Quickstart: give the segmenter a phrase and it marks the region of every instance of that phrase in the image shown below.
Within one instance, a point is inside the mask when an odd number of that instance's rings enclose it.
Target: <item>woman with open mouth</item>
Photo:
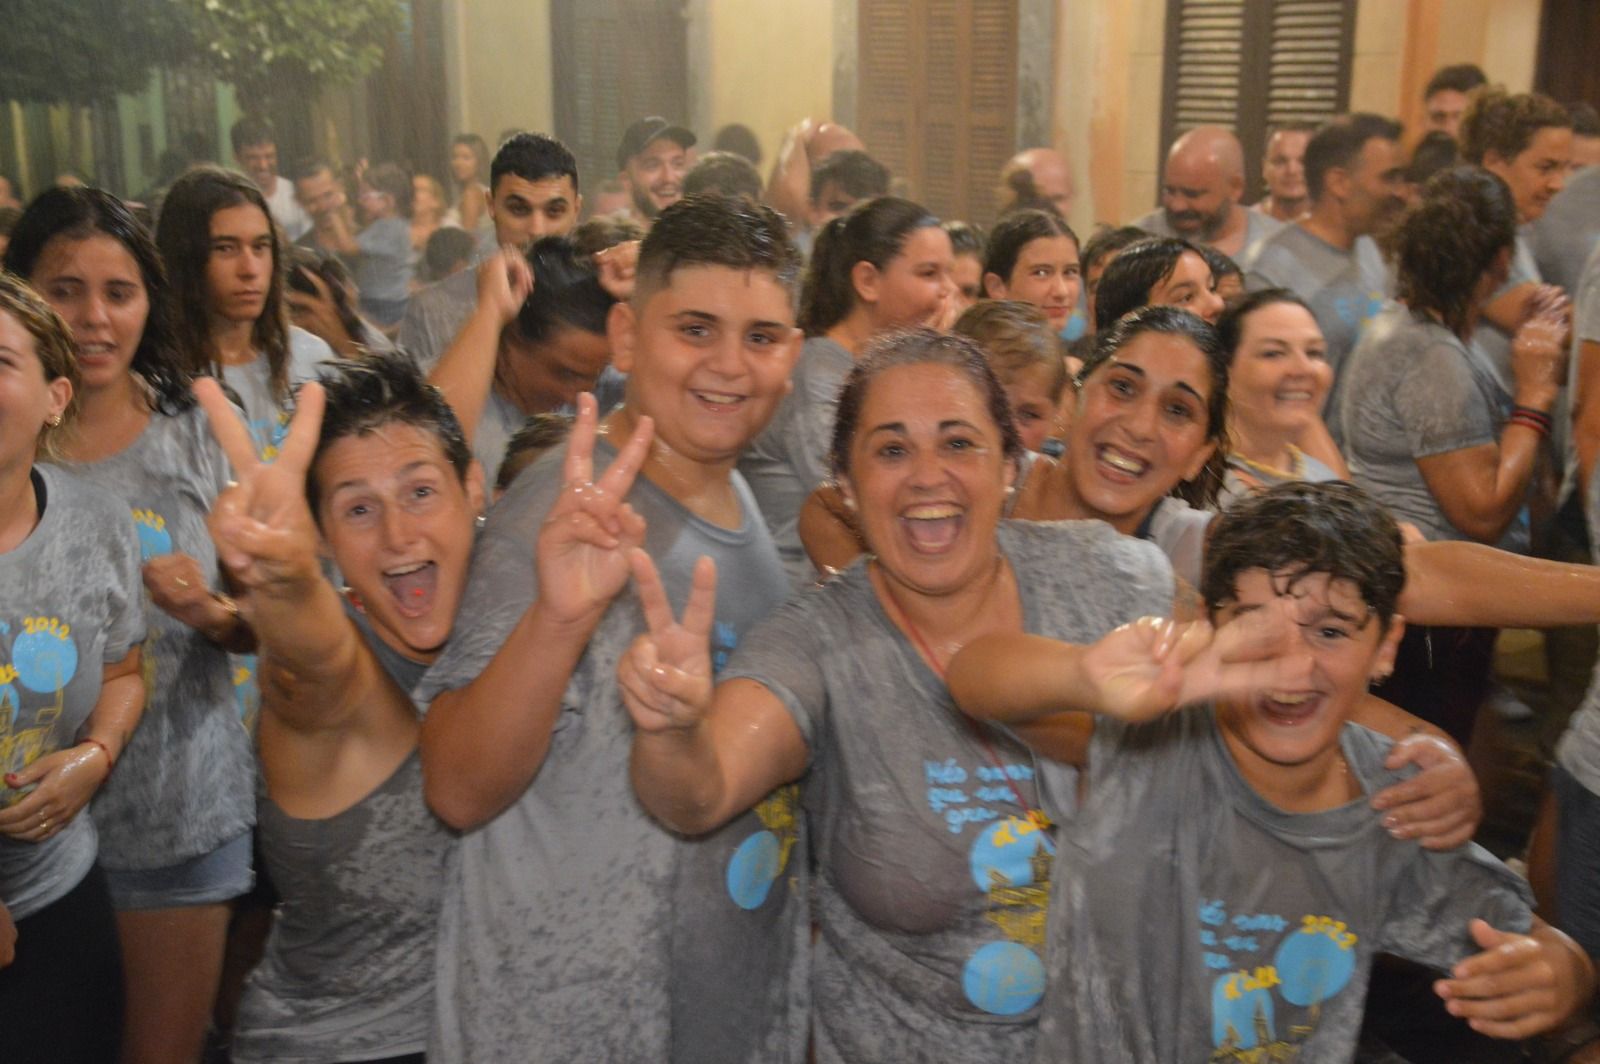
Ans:
[[[792,377],[792,387],[769,426],[745,452],[738,467],[751,486],[794,584],[809,583],[811,574],[796,526],[806,496],[828,479],[827,458],[839,390],[855,361],[871,339],[893,329],[917,326],[949,327],[956,307],[952,243],[936,218],[917,203],[893,197],[881,197],[855,205],[850,212],[830,221],[818,235],[802,289],[798,324],[807,336]]]
[[[282,900],[264,955],[244,987],[231,1059],[247,1062],[333,1060],[420,1061],[431,1030],[435,940],[444,869],[452,837],[424,806],[418,746],[420,721],[409,695],[453,629],[483,497],[482,478],[450,407],[402,354],[384,354],[325,368],[318,383],[303,387],[278,459],[269,465],[257,459],[244,426],[211,380],[196,386],[218,439],[235,465],[238,482],[220,497],[210,525],[221,561],[241,588],[239,607],[260,633],[264,683],[258,745],[265,789],[259,803],[258,839],[266,868]],[[343,599],[322,573],[318,553],[330,557],[349,586]]]

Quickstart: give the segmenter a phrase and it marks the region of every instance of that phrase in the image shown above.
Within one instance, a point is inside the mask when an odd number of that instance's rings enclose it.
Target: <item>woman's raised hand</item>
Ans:
[[[703,555],[696,564],[690,594],[681,620],[675,617],[655,565],[643,550],[632,552],[631,567],[648,628],[647,633],[638,636],[618,664],[618,677],[624,702],[640,731],[653,732],[690,728],[703,718],[711,703],[713,682],[710,641],[715,611],[716,572],[713,560]]]
[[[607,470],[595,480],[593,454],[599,419],[595,398],[587,392],[579,397],[577,417],[569,440],[564,467],[564,485],[540,530],[536,551],[540,605],[559,623],[583,624],[596,621],[629,578],[629,552],[643,544],[646,523],[625,500],[648,454],[653,434],[653,421],[643,416]]]
[[[324,405],[322,385],[311,381],[298,389],[296,408],[276,461],[263,463],[246,428],[214,379],[202,377],[193,384],[195,393],[208,418],[213,433],[231,464],[236,480],[216,499],[208,522],[221,564],[244,591],[259,592],[317,575],[317,532],[305,495],[306,476],[318,441]]]

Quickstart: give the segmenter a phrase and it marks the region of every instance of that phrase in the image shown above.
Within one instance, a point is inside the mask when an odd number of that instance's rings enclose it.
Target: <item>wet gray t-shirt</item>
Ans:
[[[1590,254],[1600,245],[1600,166],[1588,166],[1571,177],[1561,192],[1551,199],[1544,214],[1529,227],[1529,242],[1537,269],[1546,281],[1560,286],[1570,294],[1575,292]]]
[[[805,982],[799,965],[806,932],[805,859],[795,788],[788,786],[710,835],[688,840],[658,825],[637,802],[628,775],[634,728],[617,690],[616,663],[645,625],[631,585],[609,606],[568,683],[546,757],[529,787],[506,812],[460,839],[447,880],[440,927],[436,1028],[428,1059],[437,1062],[620,1060],[692,1062],[797,1062],[805,1057]],[[564,454],[553,451],[521,475],[493,510],[477,545],[456,631],[415,695],[422,704],[477,677],[536,598],[535,545],[541,523],[560,490]],[[686,602],[695,560],[709,554],[717,563],[718,589],[712,663],[719,669],[745,633],[788,593],[781,566],[746,485],[734,475],[743,517],[736,531],[702,521],[641,475],[627,499],[647,523],[646,544],[676,610]],[[594,455],[597,473],[615,459],[615,450],[601,440]]]
[[[75,745],[101,693],[103,666],[120,661],[145,637],[139,544],[126,503],[60,469],[38,465],[34,471],[45,492],[45,509],[35,528],[20,545],[0,555],[0,808],[12,805],[26,796],[3,785],[3,774],[20,771],[40,758]],[[64,896],[81,880],[95,861],[97,842],[90,811],[84,810],[47,842],[36,844],[0,836],[0,899],[14,920],[25,918]]]
[[[1469,346],[1492,367],[1500,387],[1508,398],[1515,394],[1515,378],[1512,370],[1511,349],[1512,336],[1485,318],[1480,320],[1473,332]],[[1491,301],[1524,284],[1538,284],[1542,281],[1529,240],[1529,227],[1525,226],[1519,229],[1507,281],[1490,297]]]
[[[738,467],[748,481],[774,539],[793,586],[802,587],[814,582],[816,573],[800,542],[797,520],[806,498],[830,477],[829,455],[839,392],[855,363],[849,351],[834,341],[820,336],[806,339],[792,375],[792,390],[782,401],[771,423],[745,450]]]
[[[1348,251],[1327,243],[1298,224],[1287,224],[1248,249],[1240,260],[1248,290],[1254,291],[1274,287],[1289,289],[1308,303],[1326,341],[1326,358],[1334,373],[1334,383],[1325,404],[1325,411],[1337,411],[1343,363],[1355,346],[1364,325],[1382,309],[1390,286],[1387,268],[1373,239],[1360,236]]]
[[[464,269],[415,293],[409,300],[398,334],[398,345],[422,367],[431,368],[445,352],[477,306],[476,269]]]
[[[412,276],[410,226],[404,218],[396,217],[374,221],[355,237],[360,250],[356,255],[339,255],[349,268],[362,301],[400,302],[406,300]]]
[[[204,854],[248,831],[254,822],[255,761],[251,740],[237,712],[228,655],[199,632],[167,614],[141,593],[149,634],[141,649],[147,700],[140,724],[118,762],[117,769],[95,797],[92,811],[101,834],[100,860],[107,869],[123,871],[165,867]],[[208,587],[221,587],[215,549],[205,520],[231,474],[200,407],[173,415],[153,414],[141,435],[120,453],[97,462],[70,466],[75,473],[119,498],[132,510],[143,561],[177,552],[196,559]]]
[[[276,394],[271,387],[269,367],[266,358],[259,355],[250,363],[222,366],[223,380],[235,393],[244,412],[246,424],[262,458],[267,461],[275,457],[285,435],[292,405],[289,396]],[[334,352],[323,340],[304,330],[290,326],[290,353],[286,375],[289,388],[315,378],[317,365],[337,359]]]
[[[1041,800],[1031,753],[1003,730],[975,725],[956,710],[944,685],[889,619],[860,561],[821,588],[806,590],[751,634],[724,676],[751,678],[767,687],[790,711],[811,749],[805,804],[816,835],[818,938],[812,963],[815,1059],[821,1064],[880,1061],[970,1064],[1029,1059],[1045,974],[1043,949],[1053,843],[1032,811],[1058,820],[1068,809]],[[1171,567],[1157,549],[1094,521],[1002,524],[999,542],[1016,575],[1027,631],[1082,644],[1142,615],[1170,615],[1174,582]]]
[[[1464,540],[1469,538],[1451,524],[1421,475],[1416,460],[1495,442],[1511,407],[1491,368],[1442,326],[1395,303],[1372,320],[1348,362],[1339,418],[1353,482],[1369,492],[1399,520],[1414,522],[1428,540]],[[1526,551],[1526,527],[1515,521],[1498,546]]]
[[[1390,741],[1356,725],[1344,726],[1342,752],[1364,796],[1338,808],[1311,814],[1287,814],[1261,797],[1239,774],[1208,707],[1196,707],[1140,727],[1100,720],[1090,751],[1087,792],[1079,815],[1063,828],[1050,921],[1050,989],[1040,1026],[1039,1060],[1113,1061],[1140,1064],[1217,1060],[1349,1061],[1355,1052],[1372,956],[1384,951],[1442,970],[1477,951],[1467,927],[1478,916],[1502,930],[1525,933],[1531,925],[1530,897],[1524,882],[1474,844],[1441,854],[1389,836],[1365,797],[1400,778],[1382,767]]]

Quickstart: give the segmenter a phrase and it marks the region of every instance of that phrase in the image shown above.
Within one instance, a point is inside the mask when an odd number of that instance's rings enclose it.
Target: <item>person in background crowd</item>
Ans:
[[[816,167],[835,152],[846,150],[866,151],[866,147],[859,137],[847,128],[835,123],[806,118],[786,132],[774,161],[766,189],[766,202],[784,216],[793,232],[804,228],[810,202],[811,176]]]
[[[712,151],[700,157],[683,178],[683,195],[687,197],[707,192],[716,192],[731,196],[744,196],[754,201],[760,201],[764,183],[754,164],[741,155],[722,151]]]
[[[1102,227],[1083,245],[1081,257],[1085,311],[1087,326],[1085,334],[1075,345],[1074,356],[1081,360],[1086,351],[1080,350],[1092,342],[1097,320],[1096,295],[1101,277],[1109,264],[1123,249],[1152,236],[1144,230],[1131,226],[1114,228]]]
[[[494,485],[493,496],[496,503],[503,496],[520,473],[531,466],[546,453],[564,444],[570,435],[574,419],[571,415],[552,413],[541,413],[530,416],[509,440]]]
[[[1223,302],[1225,309],[1235,305],[1245,294],[1244,274],[1237,262],[1211,245],[1201,245],[1199,250],[1212,274],[1214,292]]]
[[[863,150],[843,149],[833,152],[811,170],[807,220],[811,237],[832,219],[846,213],[858,202],[888,194],[890,182],[889,170]]]
[[[460,227],[460,221],[455,209],[449,206],[445,198],[443,188],[437,180],[428,174],[418,173],[412,179],[410,232],[413,256],[411,262],[415,270],[425,250],[428,239],[441,227]]]
[[[1554,196],[1564,188],[1571,154],[1572,134],[1568,111],[1547,97],[1536,94],[1511,95],[1495,87],[1477,91],[1460,127],[1463,159],[1499,177],[1511,191],[1519,229],[1507,277],[1481,309],[1482,325],[1473,333],[1472,346],[1494,368],[1504,394],[1513,395],[1517,387],[1512,373],[1511,336],[1523,323],[1549,305],[1566,305],[1565,292],[1544,283],[1534,258],[1526,226],[1539,220]]]
[[[493,483],[510,439],[531,414],[572,411],[581,392],[592,392],[606,413],[621,399],[621,378],[614,374],[601,379],[611,362],[612,350],[607,337],[607,320],[618,297],[599,276],[591,260],[579,257],[567,239],[546,237],[523,254],[508,250],[486,261],[477,271],[478,307],[429,375],[451,406],[488,482]]]
[[[759,168],[763,158],[760,142],[753,130],[741,123],[731,123],[719,128],[713,139],[713,149],[717,151],[728,151],[743,157]]]
[[[593,260],[603,252],[618,245],[641,241],[644,235],[644,229],[629,218],[611,215],[588,219],[576,228],[571,237],[575,251],[580,255]]]
[[[1102,270],[1095,298],[1097,331],[1105,329],[1132,310],[1148,305],[1167,305],[1187,310],[1209,323],[1214,323],[1225,309],[1222,299],[1217,295],[1209,264],[1199,248],[1184,239],[1168,237],[1147,237],[1123,248]]]
[[[1071,368],[1063,356],[1057,332],[1044,312],[1031,302],[993,299],[977,303],[958,318],[951,332],[972,339],[982,349],[1005,392],[1022,447],[1031,453],[1046,453],[1048,441],[1064,436],[1063,412],[1071,416],[1067,394]]]
[[[1276,127],[1269,136],[1262,162],[1262,176],[1267,192],[1252,208],[1279,221],[1290,222],[1299,217],[1308,207],[1308,192],[1304,160],[1307,143],[1317,127],[1309,123],[1289,122]]]
[[[1550,412],[1561,385],[1565,361],[1563,309],[1546,306],[1519,327],[1512,349],[1514,393],[1506,395],[1494,370],[1468,347],[1490,294],[1504,282],[1516,235],[1516,207],[1506,183],[1485,170],[1462,167],[1437,175],[1425,189],[1423,204],[1406,215],[1394,236],[1397,304],[1374,317],[1346,364],[1339,416],[1353,480],[1430,539],[1472,540],[1526,553],[1527,529],[1519,522],[1540,447],[1550,431]],[[1486,693],[1494,631],[1427,629],[1417,625],[1402,642],[1396,674],[1379,694],[1445,729],[1466,748],[1478,706]]]
[[[1001,170],[997,200],[997,216],[1002,217],[1021,207],[1043,207],[1065,219],[1070,215],[1075,195],[1075,186],[1070,163],[1062,152],[1046,147],[1036,147],[1023,150],[1012,157]]]
[[[430,236],[421,261],[418,266],[418,278],[426,285],[436,284],[464,271],[469,272],[477,252],[478,242],[466,231],[457,227],[441,227]]]
[[[1460,146],[1456,138],[1442,131],[1434,130],[1425,134],[1418,142],[1406,167],[1404,197],[1407,207],[1413,207],[1420,201],[1422,188],[1433,175],[1456,165],[1460,162]]]
[[[473,133],[461,133],[452,139],[450,153],[450,176],[455,188],[453,207],[461,226],[476,235],[488,232],[493,219],[492,198],[493,179],[491,175],[489,185],[484,184],[485,174],[492,175],[489,149],[481,137]]]
[[[986,238],[984,231],[978,227],[962,221],[946,221],[942,225],[951,241],[953,256],[952,278],[956,287],[959,310],[963,312],[983,296],[982,280]]]
[[[411,181],[396,165],[385,163],[369,169],[363,161],[355,170],[359,219],[348,203],[342,182],[329,164],[319,161],[308,165],[297,180],[297,192],[313,219],[313,228],[300,243],[326,253],[340,256],[354,279],[362,311],[384,328],[395,328],[403,317],[410,288],[410,230],[405,216],[410,208]]]
[[[1201,126],[1184,133],[1172,146],[1166,158],[1162,178],[1160,208],[1130,223],[1158,236],[1179,236],[1197,243],[1209,243],[1233,258],[1283,224],[1267,215],[1240,207],[1239,201],[1244,189],[1243,153],[1237,137],[1229,130],[1215,126]]]
[[[394,350],[394,344],[383,332],[357,312],[355,286],[341,259],[303,246],[290,249],[290,262],[285,293],[292,324],[323,340],[341,358],[358,358],[367,354]]]
[[[1060,334],[1077,307],[1081,290],[1081,274],[1078,239],[1061,216],[1041,209],[1025,208],[1004,216],[990,232],[986,246],[983,273],[984,294],[991,299],[1011,299],[1029,302],[1043,310],[1055,331]]]
[[[281,437],[293,386],[311,377],[319,363],[335,358],[327,343],[288,323],[285,290],[287,256],[258,188],[239,174],[213,167],[199,167],[183,175],[169,191],[155,234],[170,283],[173,344],[190,375],[218,375],[234,390],[263,458],[274,454]]]
[[[1488,83],[1488,78],[1480,68],[1473,64],[1466,63],[1441,67],[1430,79],[1423,92],[1425,129],[1440,132],[1454,138],[1459,138],[1461,124],[1470,102],[1470,95]]]
[[[145,702],[140,647],[146,633],[140,590],[140,542],[125,502],[62,470],[42,463],[72,423],[79,370],[72,334],[58,315],[17,277],[0,272],[0,498],[0,585],[0,643],[7,665],[4,757],[0,761],[0,1029],[9,1052],[22,1052],[44,1064],[108,1064],[119,1059],[124,1015],[124,983],[117,928],[104,872],[97,863],[98,836],[87,807],[133,736]]]
[[[272,217],[284,229],[289,241],[297,240],[310,230],[312,221],[297,199],[293,184],[279,175],[279,159],[275,133],[270,123],[264,118],[246,115],[231,126],[230,137],[234,158],[239,169],[256,182],[267,202]]]
[[[559,140],[542,134],[523,132],[504,141],[491,163],[488,208],[495,246],[525,249],[543,236],[569,236],[577,225],[583,206],[575,157]],[[433,365],[455,337],[476,306],[477,290],[473,273],[466,269],[426,287],[411,298],[397,340],[425,369]]]
[[[1324,341],[1324,359],[1334,376],[1328,397],[1329,411],[1337,410],[1341,369],[1367,321],[1381,310],[1389,287],[1388,268],[1373,237],[1391,224],[1405,207],[1399,143],[1400,125],[1378,115],[1359,113],[1337,118],[1317,131],[1306,147],[1306,178],[1310,193],[1310,211],[1250,248],[1242,263],[1250,291],[1281,287],[1292,291],[1311,307]],[[1337,438],[1337,424],[1329,426]]]
[[[689,151],[696,143],[695,134],[658,116],[649,116],[635,121],[625,130],[616,155],[619,176],[631,195],[634,214],[641,224],[648,226],[662,210],[683,197],[682,182],[692,163]]]
[[[953,320],[952,244],[937,219],[915,202],[883,196],[857,205],[847,214],[828,223],[819,234],[802,289],[799,323],[806,336],[789,392],[770,423],[739,459],[739,470],[749,482],[790,577],[798,587],[811,581],[811,570],[800,543],[796,523],[804,499],[827,478],[826,453],[840,387],[861,349],[876,335],[908,326],[934,324],[945,327]]]

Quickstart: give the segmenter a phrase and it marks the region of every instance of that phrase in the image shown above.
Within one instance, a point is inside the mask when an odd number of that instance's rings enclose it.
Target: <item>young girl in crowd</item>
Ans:
[[[238,1064],[343,1060],[421,1061],[431,1028],[435,936],[450,833],[425,809],[418,753],[419,719],[409,696],[452,629],[484,494],[482,480],[450,409],[403,355],[378,355],[324,369],[320,383],[305,386],[280,457],[270,465],[261,464],[233,410],[210,381],[198,386],[213,426],[238,471],[239,484],[221,497],[211,525],[222,560],[241,589],[240,609],[261,632],[265,675],[258,743],[264,780],[257,837],[266,867],[281,900],[263,958],[245,984],[231,1054]],[[316,562],[320,539],[349,589],[343,602]]]
[[[938,220],[919,205],[896,197],[882,197],[857,204],[849,213],[832,220],[819,233],[802,290],[799,323],[807,338],[792,379],[792,388],[771,423],[740,459],[739,470],[748,480],[792,579],[798,585],[809,581],[810,573],[797,530],[798,515],[807,496],[827,479],[826,457],[839,388],[860,352],[873,337],[893,329],[919,325],[946,327],[955,319],[951,242]]]
[[[452,141],[450,153],[450,172],[456,191],[453,206],[461,227],[473,234],[492,230],[492,222],[488,215],[489,187],[486,181],[489,172],[490,152],[483,138],[473,133],[464,133],[456,136]]]
[[[61,439],[60,456],[76,474],[122,500],[138,526],[150,635],[142,648],[146,706],[142,722],[94,804],[100,847],[121,934],[128,1002],[123,1060],[135,1062],[195,1059],[200,1052],[220,978],[231,900],[250,890],[255,774],[250,739],[237,713],[227,649],[249,651],[255,641],[222,586],[206,525],[207,515],[230,475],[227,461],[208,433],[172,343],[164,270],[145,229],[108,192],[89,188],[49,189],[29,205],[6,255],[6,267],[31,282],[66,320],[80,352],[79,421]]]
[[[1053,329],[1059,335],[1077,308],[1081,285],[1078,238],[1059,216],[1033,207],[1011,213],[997,223],[988,238],[983,270],[984,293],[991,299],[1023,300],[1043,309]]]
[[[56,466],[37,464],[71,423],[79,371],[71,332],[54,311],[11,274],[0,274],[0,655],[0,940],[0,1026],[8,1055],[53,1064],[108,1063],[118,1059],[123,1018],[123,980],[117,929],[104,874],[96,862],[97,834],[86,806],[108,777],[135,731],[144,702],[139,646],[146,633],[139,584],[140,541],[125,503]]]

